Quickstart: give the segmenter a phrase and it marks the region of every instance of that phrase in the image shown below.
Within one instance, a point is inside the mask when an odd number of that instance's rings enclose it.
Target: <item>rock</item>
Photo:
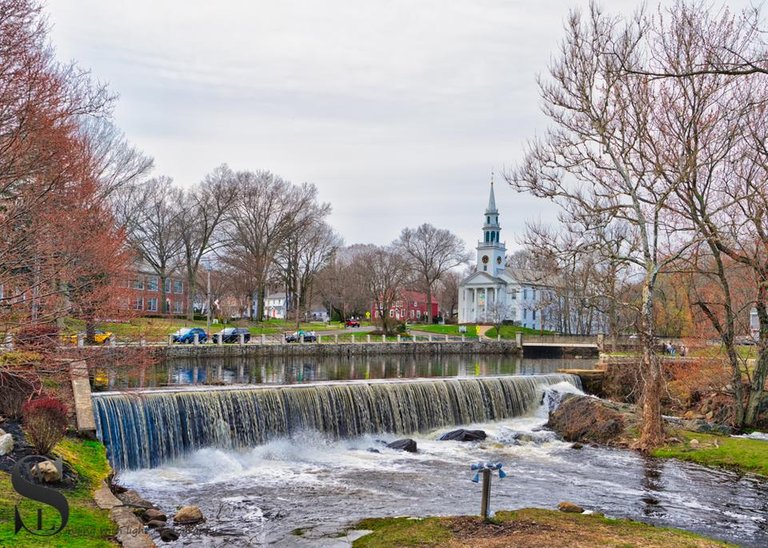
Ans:
[[[12,452],[14,447],[14,443],[13,436],[8,433],[3,433],[0,437],[0,456],[6,455]]]
[[[165,513],[160,510],[154,508],[150,508],[145,510],[142,514],[142,519],[147,522],[154,520],[163,521],[163,522],[167,521],[167,517]]]
[[[367,451],[373,453],[380,453],[380,450],[377,449],[372,447],[367,448]]]
[[[714,416],[714,412],[710,410],[707,414],[706,412],[705,419],[708,421],[712,421],[712,420]]]
[[[34,465],[31,470],[32,476],[46,483],[52,483],[60,481],[62,479],[62,475],[54,463],[50,461],[44,461]]]
[[[127,506],[147,509],[154,508],[154,505],[150,502],[144,499],[133,489],[128,489],[121,493],[116,493],[116,496]]]
[[[2,436],[6,434],[6,431],[4,429],[0,428],[0,436]]]
[[[466,442],[481,441],[487,439],[487,434],[481,430],[471,430],[460,429],[451,431],[443,435],[438,439],[441,441],[457,441]]]
[[[166,528],[167,524],[165,520],[151,520],[146,523],[147,527],[151,529],[155,529]]]
[[[561,404],[549,417],[548,427],[555,431],[567,441],[574,442],[586,442],[604,444],[613,441],[624,433],[625,429],[624,415],[612,404],[594,397],[566,393]]]
[[[578,443],[573,443],[571,446],[572,449],[576,449],[576,450],[584,448],[582,444],[577,442]]]
[[[414,440],[409,438],[405,438],[391,442],[386,447],[391,449],[400,450],[413,453],[417,453],[417,444]]]
[[[194,524],[205,520],[205,519],[199,507],[191,505],[181,507],[174,516],[174,523],[179,524]]]
[[[694,438],[690,440],[689,445],[692,447],[699,447],[700,445],[700,444],[699,440]]]
[[[558,504],[558,508],[561,512],[570,513],[583,513],[585,509],[571,502],[563,501]]]
[[[173,528],[165,527],[158,530],[161,540],[165,542],[171,542],[179,539],[179,535]]]

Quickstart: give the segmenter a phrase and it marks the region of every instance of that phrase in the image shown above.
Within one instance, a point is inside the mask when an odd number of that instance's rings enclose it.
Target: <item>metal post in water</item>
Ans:
[[[481,517],[487,521],[489,517],[490,505],[491,479],[491,470],[485,467],[482,471],[482,488],[481,511]]]
[[[507,476],[503,471],[501,463],[485,463],[470,464],[470,469],[476,473],[471,480],[478,484],[481,473],[483,478],[482,487],[481,510],[481,516],[485,521],[489,521],[490,509],[491,477],[493,471],[497,470],[501,479]]]

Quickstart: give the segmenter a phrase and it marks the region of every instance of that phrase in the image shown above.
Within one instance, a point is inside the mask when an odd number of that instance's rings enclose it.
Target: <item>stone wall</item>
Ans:
[[[441,341],[432,342],[368,343],[312,343],[227,345],[177,345],[158,348],[160,355],[169,358],[179,358],[208,356],[215,357],[262,356],[330,356],[336,355],[357,356],[390,354],[397,355],[483,354],[520,355],[520,351],[513,341],[451,342]]]

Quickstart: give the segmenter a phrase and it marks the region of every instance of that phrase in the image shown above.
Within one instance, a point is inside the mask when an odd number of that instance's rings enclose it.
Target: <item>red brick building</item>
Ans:
[[[399,298],[389,310],[389,316],[398,320],[411,322],[426,321],[428,317],[427,310],[426,294],[414,291],[402,291]],[[439,303],[433,295],[432,302],[432,318],[439,316]],[[373,306],[371,313],[374,319],[378,318],[378,311]]]
[[[151,270],[141,268],[136,270],[130,275],[128,283],[128,301],[126,305],[129,309],[140,315],[184,315],[187,311],[187,282],[178,273],[172,273],[165,281],[165,308],[161,304],[162,292],[160,286],[160,277]]]

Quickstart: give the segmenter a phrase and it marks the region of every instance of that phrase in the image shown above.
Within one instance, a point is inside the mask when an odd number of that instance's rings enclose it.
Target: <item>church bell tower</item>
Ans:
[[[505,268],[505,263],[506,247],[500,240],[500,236],[499,213],[496,207],[494,190],[493,175],[491,181],[490,193],[488,205],[485,211],[483,229],[483,240],[478,242],[477,251],[477,270],[487,272],[493,276],[498,276]]]

